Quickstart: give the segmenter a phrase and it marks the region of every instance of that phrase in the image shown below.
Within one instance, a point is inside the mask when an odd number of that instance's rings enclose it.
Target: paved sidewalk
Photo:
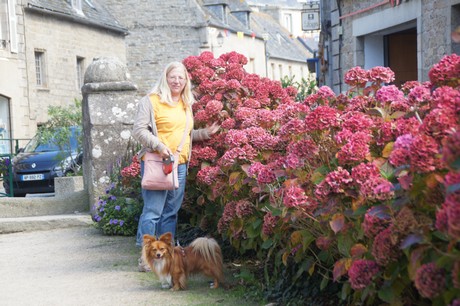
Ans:
[[[9,306],[25,306],[44,305],[48,306],[85,305],[165,305],[170,306],[181,305],[257,305],[257,304],[236,298],[223,289],[210,290],[206,279],[195,277],[189,281],[189,290],[177,292],[162,289],[153,273],[137,273],[137,260],[140,252],[135,246],[134,237],[106,236],[90,225],[76,227],[5,234],[0,235],[0,305]]]

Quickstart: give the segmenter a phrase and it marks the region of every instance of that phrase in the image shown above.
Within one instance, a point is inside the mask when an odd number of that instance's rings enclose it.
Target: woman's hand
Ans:
[[[160,151],[159,152],[162,158],[168,158],[171,154],[172,156],[172,152],[169,149],[169,148],[166,147]]]
[[[215,122],[210,126],[206,126],[205,128],[207,131],[209,136],[210,136],[214,134],[220,129],[220,125],[219,125]]]

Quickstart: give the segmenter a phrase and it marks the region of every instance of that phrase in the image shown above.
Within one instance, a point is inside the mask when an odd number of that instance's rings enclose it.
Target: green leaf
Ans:
[[[273,240],[269,238],[270,239],[265,240],[262,245],[261,244],[262,249],[268,249],[272,247],[273,245]]]
[[[354,243],[351,237],[347,235],[339,235],[338,240],[338,247],[340,254],[344,255],[346,257],[350,257],[350,250]]]
[[[325,276],[324,275],[320,285],[320,289],[321,291],[325,288],[326,288],[327,285],[329,281],[329,278]]]
[[[342,287],[341,294],[341,298],[342,300],[346,300],[349,295],[351,291],[351,287],[349,282],[346,282]]]
[[[378,297],[385,302],[390,303],[392,302],[395,296],[395,294],[393,288],[390,286],[384,286],[386,287],[382,287],[378,292]]]

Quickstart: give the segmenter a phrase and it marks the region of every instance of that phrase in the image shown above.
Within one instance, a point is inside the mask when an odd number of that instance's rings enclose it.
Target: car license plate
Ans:
[[[28,175],[22,175],[22,181],[26,181],[43,180],[44,178],[44,174],[30,174]]]

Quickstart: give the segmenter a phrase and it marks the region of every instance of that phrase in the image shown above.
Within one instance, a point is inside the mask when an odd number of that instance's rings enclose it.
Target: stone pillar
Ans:
[[[83,169],[84,185],[89,194],[90,212],[94,211],[93,207],[100,195],[105,194],[105,190],[109,184],[109,176],[114,166],[125,156],[128,144],[131,138],[132,127],[137,106],[137,86],[130,81],[126,66],[115,58],[95,58],[86,71],[84,78],[85,84],[82,88],[83,99],[82,106],[84,142],[83,147],[84,154],[83,159]]]

